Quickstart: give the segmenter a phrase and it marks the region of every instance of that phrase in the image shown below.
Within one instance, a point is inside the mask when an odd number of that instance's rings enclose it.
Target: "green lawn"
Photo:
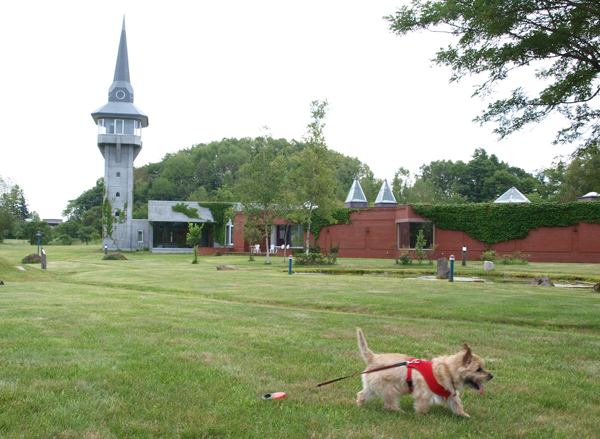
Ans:
[[[598,437],[600,374],[600,294],[588,289],[530,287],[524,283],[470,283],[405,279],[392,276],[367,276],[287,275],[283,258],[273,258],[269,266],[262,257],[251,263],[247,257],[201,257],[199,265],[191,265],[192,255],[155,255],[146,252],[126,253],[127,261],[103,261],[99,245],[48,246],[49,270],[19,262],[37,247],[9,242],[0,245],[0,277],[7,285],[0,286],[0,438],[303,438],[492,437],[573,438]],[[467,390],[462,397],[470,420],[455,417],[447,408],[437,407],[428,415],[414,414],[410,396],[400,400],[404,413],[389,413],[378,399],[359,409],[354,402],[361,378],[353,378],[321,388],[310,388],[318,383],[364,370],[355,342],[355,326],[362,326],[371,348],[377,352],[400,352],[423,358],[456,352],[467,341],[495,376],[483,396]],[[497,266],[497,271],[564,276],[597,276],[598,264],[532,264],[524,266]],[[393,260],[341,259],[339,268],[398,270]],[[261,394],[284,390],[289,396],[282,401],[262,401]],[[236,265],[238,271],[216,271],[217,264]],[[480,272],[483,263],[469,263],[465,272]],[[27,271],[16,270],[14,265],[23,265]]]

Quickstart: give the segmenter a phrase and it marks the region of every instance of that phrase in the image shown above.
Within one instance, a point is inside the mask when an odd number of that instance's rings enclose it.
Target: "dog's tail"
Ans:
[[[367,364],[373,359],[374,355],[374,353],[369,349],[365,338],[361,329],[357,327],[357,332],[358,346],[362,357]]]

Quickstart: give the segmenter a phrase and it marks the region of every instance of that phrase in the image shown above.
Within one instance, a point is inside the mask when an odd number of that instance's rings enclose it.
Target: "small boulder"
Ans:
[[[119,253],[107,253],[103,258],[103,260],[127,260],[127,258],[121,254]]]
[[[217,270],[238,270],[238,268],[233,266],[227,265],[219,265],[218,267],[217,265]]]
[[[43,261],[42,260],[41,256],[36,253],[33,253],[23,258],[22,262],[25,263],[40,263]]]
[[[536,276],[530,285],[533,286],[552,286],[553,288],[554,284],[552,282],[549,277],[538,277]]]
[[[444,279],[448,278],[450,274],[450,270],[448,264],[448,259],[444,258],[441,258],[437,260],[437,270],[436,275],[438,279]]]
[[[4,281],[1,279],[0,280],[0,285],[5,285]]]
[[[486,271],[490,271],[494,269],[494,263],[491,261],[485,261],[484,264],[484,270]]]

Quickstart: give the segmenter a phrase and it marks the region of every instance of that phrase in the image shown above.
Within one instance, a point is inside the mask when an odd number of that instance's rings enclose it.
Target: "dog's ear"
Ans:
[[[472,358],[472,355],[470,347],[465,343],[463,347],[464,352],[465,351],[463,359],[463,364],[465,365],[470,363]]]

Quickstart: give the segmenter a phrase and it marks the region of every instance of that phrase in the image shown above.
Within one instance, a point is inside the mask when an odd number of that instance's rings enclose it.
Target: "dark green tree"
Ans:
[[[310,235],[313,213],[318,207],[321,218],[334,222],[331,213],[337,204],[334,193],[336,186],[333,176],[333,170],[335,166],[334,157],[330,154],[326,144],[323,131],[326,114],[327,101],[312,101],[311,106],[311,115],[313,120],[309,125],[304,139],[306,146],[300,153],[294,156],[292,161],[295,166],[290,172],[289,178],[296,189],[294,193],[294,200],[297,207],[296,212],[298,221],[306,225],[306,251],[308,256],[310,245]]]
[[[391,30],[400,35],[420,30],[432,30],[449,33],[457,37],[456,42],[438,52],[434,61],[438,64],[448,66],[452,69],[451,81],[457,81],[468,75],[479,74],[484,76],[484,82],[475,90],[475,95],[487,95],[515,69],[527,70],[535,76],[537,84],[544,84],[541,91],[532,93],[521,87],[515,88],[509,97],[490,103],[487,110],[475,119],[481,123],[492,122],[497,124],[496,133],[503,137],[521,129],[528,124],[540,122],[553,113],[558,112],[566,118],[569,124],[557,133],[556,142],[564,143],[583,140],[583,147],[597,147],[600,139],[600,111],[597,98],[600,91],[600,1],[591,0],[413,0],[411,5],[399,8],[395,14],[385,17],[389,21]]]
[[[35,220],[37,221],[24,222],[20,230],[21,237],[29,241],[31,245],[37,245],[38,239],[36,235],[38,231],[42,231],[42,235],[40,239],[40,244],[45,245],[51,242],[53,238],[53,231],[49,224],[45,221]]]
[[[92,188],[83,192],[80,196],[73,200],[69,200],[67,207],[63,210],[62,215],[65,217],[79,221],[83,220],[83,213],[95,206],[102,206],[104,193],[104,178],[99,178],[96,183],[96,185]]]
[[[267,263],[271,262],[269,256],[271,230],[282,198],[283,190],[284,172],[286,165],[282,156],[277,154],[274,146],[270,144],[270,137],[265,129],[265,135],[259,139],[255,147],[255,154],[251,161],[241,167],[240,172],[241,177],[238,182],[237,191],[240,198],[242,211],[247,221],[259,227],[265,239],[267,259]]]

